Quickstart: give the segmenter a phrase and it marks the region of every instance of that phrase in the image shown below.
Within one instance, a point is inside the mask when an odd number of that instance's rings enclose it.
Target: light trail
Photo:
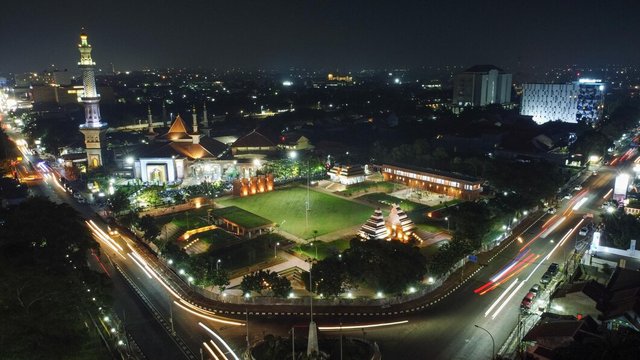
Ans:
[[[93,255],[100,265],[102,269],[105,273],[107,276],[111,278],[111,276],[104,265],[101,261],[99,257],[97,256],[93,250],[91,250],[92,255]]]
[[[114,252],[120,256],[124,259],[126,259],[120,252],[121,249],[122,251],[122,247],[110,238],[105,234],[100,232],[98,228],[90,221],[89,222],[85,221],[85,222],[92,232],[95,237],[103,242],[107,245],[114,250]]]
[[[147,275],[149,279],[153,279],[152,275],[148,272],[142,264],[130,253],[128,253],[128,255],[143,271]]]
[[[208,327],[201,322],[198,322],[198,325],[205,329],[208,332],[214,336],[218,341],[222,343],[222,344],[229,352],[233,357],[236,360],[240,360],[227,343],[216,333]]]
[[[559,220],[552,225],[540,235],[542,236],[540,237],[545,238],[552,232],[561,224],[567,219],[566,216],[562,216]]]
[[[511,293],[494,313],[492,316],[492,320],[496,318],[496,317],[519,290],[525,283],[524,281],[522,282],[520,282],[520,283]]]
[[[522,252],[518,255],[517,255],[515,259],[511,261],[512,262],[505,267],[504,266],[503,270],[498,273],[491,278],[489,279],[493,282],[497,281],[510,271],[517,263],[519,263],[523,256],[525,256],[531,250],[526,250],[528,251]]]
[[[213,356],[214,360],[219,360],[219,357],[215,355],[215,354],[212,349],[208,346],[206,342],[203,342],[203,345],[208,352]]]
[[[55,184],[56,185],[62,190],[66,192],[66,190],[59,182],[56,176],[52,176],[53,179]]]
[[[536,261],[540,256],[536,254],[532,254],[524,261],[520,262],[517,268],[504,279],[496,283],[489,289],[478,294],[483,295],[488,292],[491,291],[506,282],[513,277],[521,272],[531,264],[531,263]]]
[[[121,245],[120,245],[108,235],[100,228],[92,221],[94,220],[89,220],[88,224],[89,223],[90,223],[96,231],[111,242],[122,251],[124,251],[124,250]]]
[[[204,314],[207,311],[197,308],[195,308],[199,311],[195,311],[186,307],[183,303],[192,307],[194,306],[183,300],[180,299],[182,303],[175,301],[173,302],[184,310],[192,314],[211,321],[237,326],[243,326],[246,324],[239,322],[221,319],[213,316]],[[213,315],[213,313],[209,312],[208,313]]]
[[[586,196],[581,199],[573,206],[572,210],[575,211],[576,211],[590,199],[588,198],[590,197]]]
[[[552,217],[545,222],[542,226],[543,229],[547,227],[549,223],[552,223],[553,221],[558,215],[553,215]]]
[[[224,359],[224,360],[228,360],[227,356],[225,354],[216,343],[212,340],[210,340],[211,343],[217,351],[221,354]]]
[[[512,288],[518,283],[519,279],[517,278],[516,278],[513,283],[506,288],[505,290],[498,298],[489,308],[485,313],[485,318],[493,309]]]
[[[613,189],[611,189],[601,198],[604,199],[605,199],[609,197],[613,191]]]
[[[352,330],[369,328],[373,328],[405,324],[409,322],[408,320],[403,320],[401,321],[383,323],[364,325],[339,326],[319,326],[317,330],[328,331]]]

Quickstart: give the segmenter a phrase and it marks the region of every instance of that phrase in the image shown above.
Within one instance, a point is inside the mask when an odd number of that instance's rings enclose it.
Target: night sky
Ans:
[[[113,62],[117,70],[178,66],[210,68],[285,69],[292,66],[316,69],[355,70],[365,68],[398,68],[431,65],[491,63],[508,68],[520,62],[524,65],[607,64],[640,64],[640,1],[571,0],[531,1],[466,1],[290,0],[165,1],[161,0],[55,1],[7,0],[0,9],[0,73],[41,70],[53,63],[59,68],[75,69],[78,55],[76,47],[81,28],[85,27],[94,50],[94,60],[104,69]]]

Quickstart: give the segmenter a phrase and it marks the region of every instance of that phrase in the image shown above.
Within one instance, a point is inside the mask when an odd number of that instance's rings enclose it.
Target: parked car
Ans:
[[[580,191],[584,188],[580,185],[577,185],[573,188],[575,189],[573,190]]]
[[[555,214],[557,212],[556,208],[551,207],[547,209],[547,213],[550,214]]]
[[[546,286],[547,285],[551,282],[553,276],[549,273],[547,271],[542,277],[540,281],[540,283]]]
[[[556,263],[551,263],[547,270],[547,273],[551,274],[551,276],[555,276],[558,272],[559,268],[559,265]]]
[[[572,195],[569,193],[568,193],[564,195],[563,199],[571,199]]]
[[[536,294],[532,292],[528,292],[522,300],[521,304],[521,308],[525,310],[529,310],[531,307],[532,303],[536,296]]]
[[[581,236],[586,236],[588,233],[588,228],[586,227],[582,227],[579,232],[578,234]]]
[[[529,290],[529,292],[533,293],[537,295],[540,291],[541,290],[541,286],[538,284],[534,284]]]

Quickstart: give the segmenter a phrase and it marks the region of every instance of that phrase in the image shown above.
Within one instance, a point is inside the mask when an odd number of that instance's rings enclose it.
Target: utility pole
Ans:
[[[170,300],[170,317],[171,331],[172,335],[176,336],[176,333],[174,329],[173,315],[172,306],[172,300]]]
[[[343,347],[342,330],[342,321],[340,321],[340,360],[343,360]]]
[[[292,360],[295,360],[295,326],[292,326],[291,332],[292,334]]]
[[[248,310],[249,309],[245,308],[246,320],[246,338],[247,348],[247,352],[250,352],[250,348],[249,331],[249,325],[248,314]]]

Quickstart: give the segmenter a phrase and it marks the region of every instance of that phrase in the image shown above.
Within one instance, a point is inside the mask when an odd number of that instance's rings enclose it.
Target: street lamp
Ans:
[[[449,219],[450,218],[446,217],[444,219],[447,223],[447,229],[449,232],[450,228],[449,223]]]
[[[278,257],[277,256],[277,247],[281,244],[278,242],[277,241],[274,247],[274,258]]]
[[[493,337],[491,333],[486,329],[476,324],[474,326],[477,328],[484,330],[490,337],[492,341],[492,355],[491,360],[495,359],[495,342]]]
[[[216,274],[218,274],[219,270],[220,262],[221,264],[221,259],[218,259],[216,263]]]

